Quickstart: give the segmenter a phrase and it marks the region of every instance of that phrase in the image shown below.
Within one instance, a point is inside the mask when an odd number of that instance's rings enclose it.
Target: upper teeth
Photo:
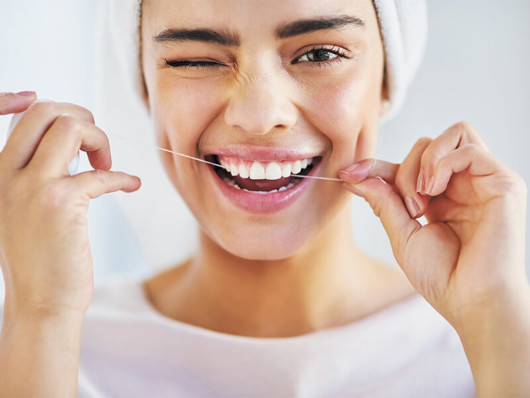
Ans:
[[[269,162],[247,161],[236,158],[223,157],[219,156],[219,160],[223,168],[233,176],[239,176],[242,178],[249,178],[253,180],[267,179],[268,180],[276,180],[284,177],[288,177],[292,174],[297,174],[312,164],[313,158],[293,161]]]

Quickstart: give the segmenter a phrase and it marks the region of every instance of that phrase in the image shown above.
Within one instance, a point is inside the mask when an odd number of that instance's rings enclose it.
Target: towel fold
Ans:
[[[385,53],[386,81],[389,93],[390,107],[384,119],[388,120],[398,112],[404,101],[406,92],[420,65],[427,41],[427,12],[425,0],[373,0],[378,15],[380,30],[383,38]]]

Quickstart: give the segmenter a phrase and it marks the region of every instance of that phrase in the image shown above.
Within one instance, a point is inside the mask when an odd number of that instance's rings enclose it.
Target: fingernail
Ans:
[[[20,96],[27,97],[31,97],[36,95],[36,92],[32,91],[23,91],[15,93]]]
[[[339,172],[340,177],[349,182],[359,182],[363,180],[367,177],[370,172],[371,168],[371,164],[366,162],[362,162],[360,163],[354,164],[343,170]]]
[[[341,171],[342,172],[347,173],[351,173],[358,169],[361,165],[361,163],[356,163]]]
[[[434,177],[430,177],[430,178],[427,184],[427,189],[426,187],[425,193],[431,195],[434,187],[435,181]]]
[[[406,204],[410,214],[412,218],[416,218],[420,213],[420,207],[417,201],[414,197],[408,195],[405,199]]]
[[[416,192],[421,193],[423,192],[425,181],[425,177],[423,171],[420,171],[417,182]]]

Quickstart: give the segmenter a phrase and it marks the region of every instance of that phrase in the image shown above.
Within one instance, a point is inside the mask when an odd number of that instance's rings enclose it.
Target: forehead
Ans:
[[[295,20],[344,15],[352,16],[363,21],[369,29],[377,26],[376,14],[371,0],[143,0],[142,25],[153,34],[155,30],[176,26],[193,27],[226,27],[243,33],[253,32],[266,34],[271,31],[275,31],[280,26]]]

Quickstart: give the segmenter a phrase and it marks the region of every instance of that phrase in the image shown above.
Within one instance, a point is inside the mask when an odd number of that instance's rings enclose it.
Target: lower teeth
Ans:
[[[247,192],[258,194],[268,194],[280,192],[290,189],[294,187],[294,183],[290,183],[286,186],[283,186],[277,189],[276,189],[269,191],[253,191],[245,189],[243,189],[237,185],[235,181],[228,178],[223,178],[223,181],[228,185],[236,189],[241,189]]]

